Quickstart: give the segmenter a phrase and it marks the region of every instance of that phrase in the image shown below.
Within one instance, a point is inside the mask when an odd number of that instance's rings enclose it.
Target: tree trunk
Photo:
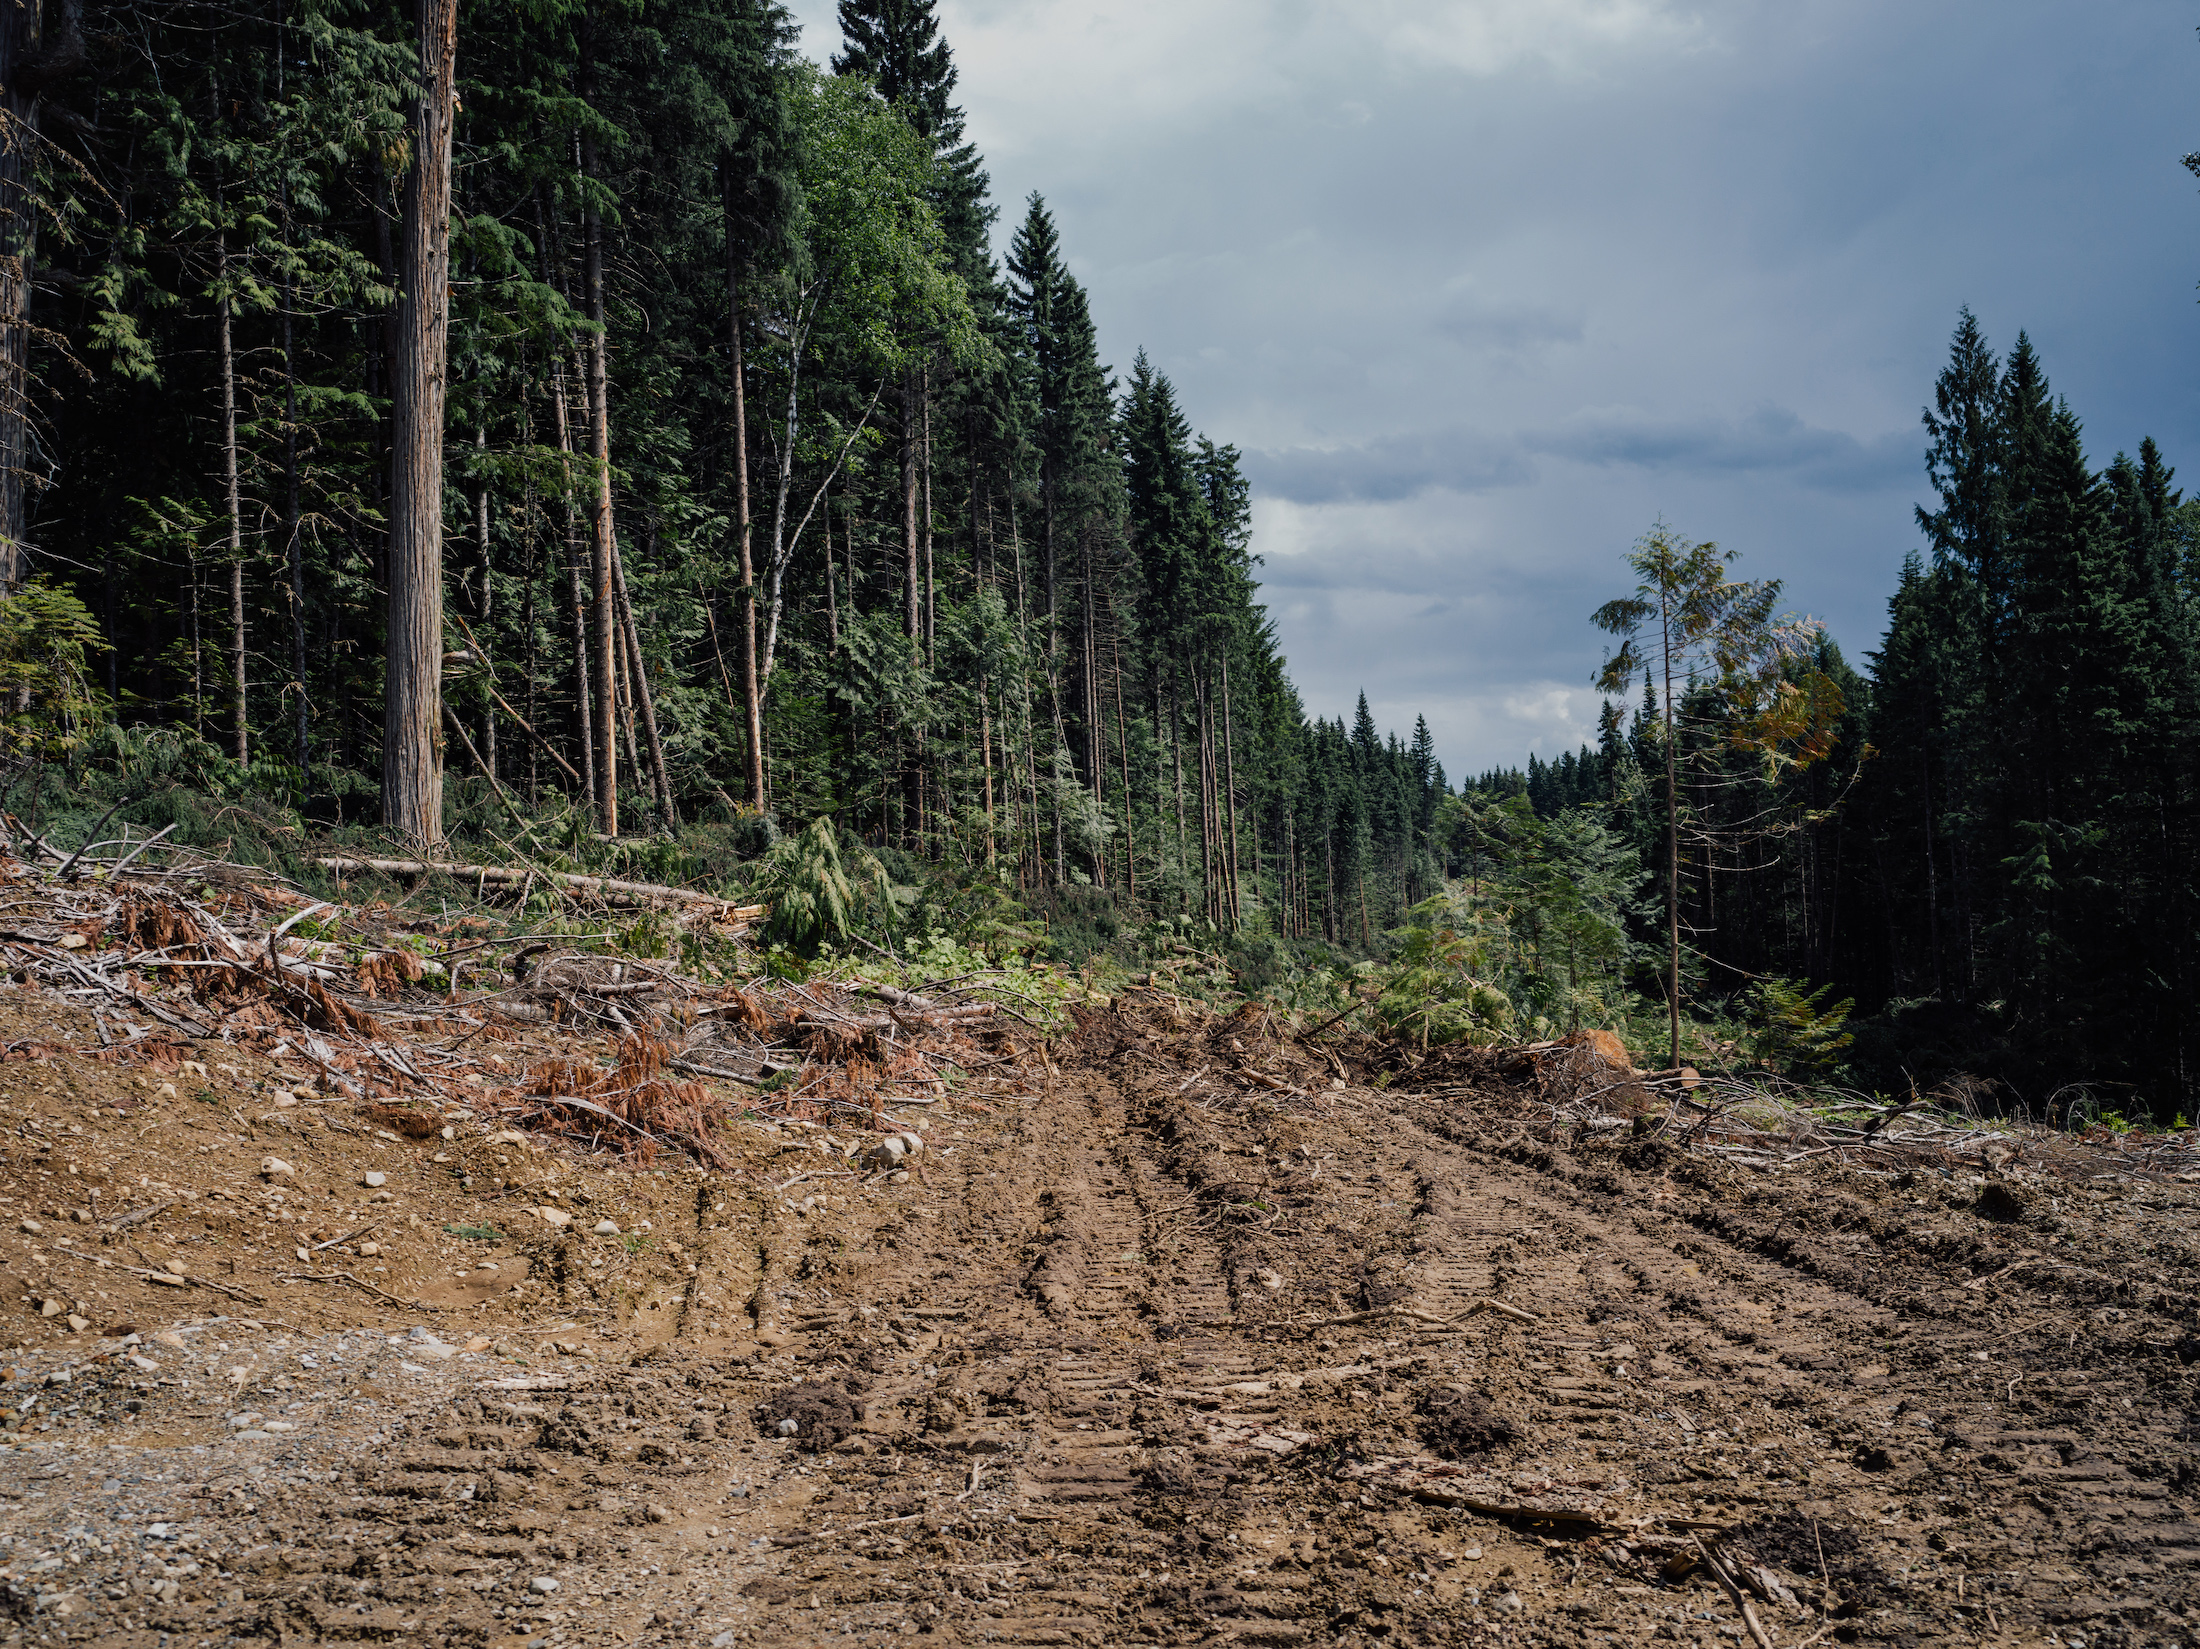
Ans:
[[[643,784],[645,771],[639,752],[633,713],[634,697],[630,669],[631,662],[627,638],[624,629],[615,625],[612,648],[616,718],[619,730],[623,735],[627,760],[627,771],[636,785]],[[615,597],[612,606],[616,617]]]
[[[1169,729],[1169,739],[1173,765],[1174,805],[1176,830],[1176,858],[1177,874],[1181,877],[1187,869],[1188,848],[1185,803],[1184,772],[1182,758],[1182,721],[1183,713],[1177,675],[1172,666]]]
[[[821,529],[823,533],[829,654],[837,658],[841,645],[841,629],[834,546],[830,532],[830,506],[828,498],[821,509]],[[852,547],[853,527],[851,522],[849,536]],[[850,576],[852,589],[852,553]]]
[[[614,549],[613,563],[616,600],[625,635],[633,682],[634,699],[640,713],[655,785],[668,827],[676,829],[680,822],[665,760],[655,712],[653,695],[649,686],[621,557]]]
[[[476,612],[485,629],[493,614],[494,603],[488,478],[485,465],[486,443],[486,423],[477,421],[476,444],[478,472],[473,499],[479,583]],[[481,756],[488,772],[493,780],[498,772],[497,721],[493,706],[483,706]]]
[[[593,732],[590,656],[587,635],[587,614],[573,464],[573,448],[562,352],[553,366],[553,395],[563,482],[564,546],[569,582],[569,611],[574,659],[574,691],[583,788],[592,805],[598,791],[596,780],[596,743]]]
[[[442,839],[441,703],[443,442],[448,318],[450,162],[455,93],[456,0],[417,0],[421,95],[413,105],[412,158],[406,181],[397,347],[393,373],[393,454],[382,807],[383,824],[410,839],[432,844]]]
[[[757,659],[757,596],[752,544],[753,525],[745,402],[745,356],[739,304],[739,255],[729,191],[727,210],[728,266],[728,311],[732,366],[741,596],[740,644],[742,709],[744,718],[749,802],[760,811],[767,807]],[[829,516],[826,555],[830,567]]]
[[[920,605],[920,546],[918,526],[918,466],[917,399],[914,373],[904,373],[901,394],[900,472],[904,557],[904,633],[914,645],[922,640]]]
[[[584,216],[586,312],[593,327],[587,354],[587,390],[590,411],[594,488],[591,516],[591,565],[595,647],[597,655],[597,824],[605,836],[618,835],[616,632],[613,593],[614,524],[610,462],[604,279],[601,216],[591,203]],[[597,172],[594,138],[584,130],[580,143],[583,176],[592,182]],[[584,22],[583,98],[593,93],[592,43]]]
[[[218,276],[222,286],[218,312],[218,336],[222,383],[224,476],[228,520],[231,720],[231,755],[240,765],[249,760],[249,725],[247,701],[247,643],[235,373],[226,234],[217,240]]]
[[[1668,868],[1667,915],[1669,942],[1669,1069],[1680,1066],[1680,932],[1678,902],[1678,826],[1677,755],[1675,745],[1675,711],[1672,682],[1672,657],[1674,648],[1670,620],[1661,612],[1663,631],[1664,708]]]
[[[285,507],[284,518],[293,670],[295,759],[303,784],[310,768],[305,589],[301,541],[302,521],[298,449],[297,384],[295,373],[293,295],[286,281],[282,327],[285,392]]]
[[[1225,652],[1221,665],[1222,704],[1223,798],[1227,828],[1229,863],[1227,882],[1230,905],[1230,921],[1233,929],[1242,924],[1243,916],[1239,875],[1240,859],[1235,802],[1234,756],[1228,664]]]
[[[1123,789],[1126,867],[1126,899],[1135,907],[1137,893],[1131,775],[1128,757],[1127,724],[1124,702],[1120,639],[1119,633],[1112,639],[1120,767]]]
[[[12,591],[25,575],[27,517],[25,481],[29,439],[31,282],[36,250],[32,151],[40,120],[37,70],[44,45],[42,0],[16,0],[0,11],[0,594]]]
[[[981,757],[983,772],[983,802],[986,825],[985,862],[990,869],[996,862],[996,837],[995,800],[992,753],[992,722],[987,679],[981,675],[978,685]]]
[[[932,497],[932,438],[931,434],[929,375],[928,370],[920,375],[922,451],[922,552],[924,651],[928,665],[936,659],[936,606],[934,572],[934,543]]]

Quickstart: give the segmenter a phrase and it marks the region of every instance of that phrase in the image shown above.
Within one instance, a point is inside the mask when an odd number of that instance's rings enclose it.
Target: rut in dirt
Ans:
[[[2078,1211],[2039,1206],[2013,1222],[1962,1186],[1737,1169],[1649,1141],[1555,1143],[1532,1136],[1507,1093],[1392,1093],[1332,1078],[1326,1057],[1231,1022],[1185,1027],[1158,1013],[1092,1016],[1081,1049],[1033,1094],[1002,1082],[940,1133],[913,1181],[851,1225],[790,1204],[698,1206],[686,1331],[629,1367],[484,1385],[410,1429],[347,1482],[290,1485],[258,1511],[273,1555],[215,1612],[148,1611],[142,1630],[461,1644],[937,1642],[946,1643],[1733,1643],[1746,1629],[1733,1600],[1691,1554],[1710,1537],[1746,1563],[1752,1609],[1773,1642],[2184,1644],[2199,1547],[2187,1306],[2097,1245],[2089,1267],[2045,1256],[2088,1237]],[[2190,1220],[2190,1202],[2162,1190],[2162,1217]]]

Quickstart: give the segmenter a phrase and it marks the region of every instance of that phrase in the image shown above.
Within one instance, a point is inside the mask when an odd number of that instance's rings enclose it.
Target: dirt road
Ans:
[[[542,1153],[462,1139],[388,1150],[444,1159],[450,1207],[513,1232],[560,1172],[578,1221],[504,1246],[499,1286],[425,1316],[348,1287],[257,1280],[259,1313],[142,1282],[138,1342],[119,1354],[30,1322],[9,1388],[42,1392],[0,1465],[9,1641],[672,1645],[922,1643],[2055,1644],[2092,1648],[2200,1643],[2193,1186],[1867,1175],[1711,1162],[1654,1140],[1544,1141],[1504,1087],[1435,1090],[1264,1035],[1256,1020],[1181,1022],[1156,1009],[1093,1015],[1046,1068],[970,1084],[940,1106],[906,1183],[853,1181],[788,1128],[743,1176],[562,1169]],[[588,1231],[599,1206],[627,1237],[647,1218],[655,1271]]]

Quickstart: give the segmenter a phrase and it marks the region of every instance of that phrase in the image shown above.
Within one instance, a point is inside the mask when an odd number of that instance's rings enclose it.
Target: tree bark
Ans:
[[[936,657],[936,612],[932,494],[932,447],[929,375],[928,370],[920,376],[922,447],[921,451],[922,525],[923,626],[925,658],[929,665]]]
[[[488,479],[485,462],[486,446],[486,424],[477,421],[475,445],[479,469],[474,490],[473,507],[478,562],[479,592],[476,601],[476,614],[486,627],[493,614],[492,560]],[[484,706],[483,711],[481,756],[493,781],[498,771],[497,722],[493,706]]]
[[[1235,802],[1234,756],[1228,664],[1226,652],[1221,661],[1223,775],[1222,797],[1227,823],[1227,838],[1229,861],[1226,883],[1230,907],[1230,922],[1233,929],[1242,924],[1243,917],[1240,884],[1240,859]]]
[[[441,728],[443,451],[448,317],[450,163],[455,94],[456,0],[417,0],[417,42],[422,90],[412,114],[412,163],[406,179],[397,346],[393,377],[393,455],[382,808],[383,823],[409,838],[432,844],[442,838]]]
[[[584,211],[586,312],[593,326],[586,361],[594,483],[591,511],[591,573],[596,663],[597,760],[595,766],[598,829],[607,836],[618,835],[616,632],[613,592],[614,523],[609,448],[608,387],[608,342],[606,333],[601,219],[593,203]],[[594,140],[584,132],[582,140],[583,177],[592,182],[597,171]]]
[[[1665,610],[1665,598],[1661,590],[1661,631],[1663,643],[1665,755],[1668,868],[1667,915],[1669,942],[1669,1023],[1670,1035],[1669,1068],[1680,1067],[1680,932],[1678,902],[1678,802],[1672,664],[1674,645],[1670,616]]]
[[[237,405],[232,326],[232,307],[228,287],[228,258],[225,233],[217,241],[218,275],[221,285],[218,313],[218,336],[222,383],[224,476],[228,519],[231,721],[231,756],[240,764],[248,762],[250,737],[247,701],[247,643],[237,418]]]
[[[757,660],[757,596],[752,543],[753,525],[745,399],[745,360],[739,301],[739,255],[730,190],[726,208],[728,255],[728,317],[732,366],[741,594],[741,694],[745,728],[749,802],[760,811],[767,807]],[[829,517],[826,556],[830,567]]]
[[[297,382],[295,374],[293,293],[286,280],[282,324],[285,391],[285,506],[284,519],[293,669],[295,758],[303,784],[310,769],[309,721],[305,587],[301,539],[302,521],[298,448]]]
[[[1112,639],[1119,756],[1123,790],[1126,866],[1126,897],[1135,907],[1137,891],[1131,780],[1131,772],[1128,756],[1127,721],[1125,713],[1120,638],[1119,631]]]
[[[900,474],[904,557],[904,634],[914,645],[922,641],[920,546],[918,523],[918,414],[914,372],[904,372],[901,391]]]
[[[613,565],[616,601],[625,635],[633,683],[634,700],[640,712],[654,780],[668,827],[677,828],[680,822],[666,764],[630,597],[623,570],[623,559],[614,548]]]
[[[593,732],[590,654],[587,636],[587,609],[572,458],[573,451],[562,353],[553,368],[553,396],[563,479],[564,547],[569,583],[568,601],[574,657],[574,690],[582,788],[592,805],[596,794],[596,743]]]

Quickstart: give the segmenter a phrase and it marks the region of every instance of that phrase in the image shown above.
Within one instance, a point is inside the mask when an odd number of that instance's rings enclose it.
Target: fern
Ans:
[[[1854,1043],[1854,1036],[1844,1028],[1855,1004],[1853,998],[1828,1003],[1833,987],[1829,984],[1807,992],[1803,982],[1769,977],[1759,982],[1756,991],[1762,1024],[1756,1039],[1758,1056],[1775,1068],[1823,1069],[1835,1063],[1839,1052]]]

